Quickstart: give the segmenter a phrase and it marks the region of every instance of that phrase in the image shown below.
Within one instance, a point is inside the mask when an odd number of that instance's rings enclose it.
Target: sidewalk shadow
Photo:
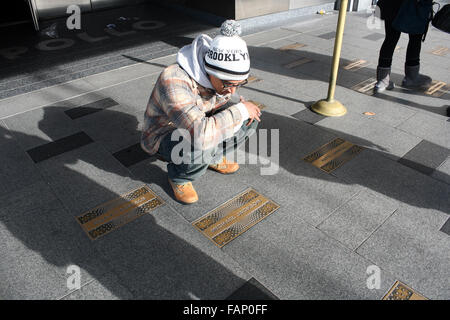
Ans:
[[[66,268],[71,265],[80,266],[82,286],[94,279],[92,291],[83,287],[75,295],[91,299],[104,298],[100,289],[100,296],[92,296],[100,286],[105,288],[114,296],[121,299],[226,299],[225,292],[230,294],[247,281],[217,260],[221,254],[211,256],[205,252],[212,251],[214,246],[204,239],[210,247],[199,250],[193,243],[199,245],[199,239],[179,222],[186,223],[167,204],[94,241],[90,240],[74,218],[84,213],[84,206],[87,210],[120,196],[107,187],[107,181],[140,181],[108,156],[101,142],[95,142],[36,164],[28,164],[40,173],[41,179],[29,182],[28,193],[32,193],[36,199],[13,204],[6,207],[4,200],[0,206],[0,223],[16,240],[9,239],[9,244],[19,247],[15,241],[20,241],[26,248],[22,255],[39,255],[55,268],[50,267],[46,274],[58,273],[59,283],[45,283],[44,288],[28,288],[26,294],[17,290],[3,292],[13,294],[2,298],[43,298],[39,296],[30,296],[30,292],[41,292],[48,288],[47,295],[69,291],[66,287]],[[44,108],[44,115],[37,127],[52,140],[62,138],[54,133],[61,130],[61,118],[67,108],[58,105]],[[0,149],[7,144],[37,146],[49,143],[42,138],[25,132],[9,130],[0,125]],[[137,131],[137,118],[119,111],[101,110],[101,118],[112,119],[124,124],[126,130]],[[11,263],[20,263],[12,252],[2,252],[2,260]],[[155,184],[165,180],[158,178],[163,175],[159,167],[154,166]],[[7,287],[21,284],[5,278],[1,282]],[[20,188],[0,197],[6,200],[12,194],[20,194],[24,189]],[[29,271],[38,274],[44,270],[29,265]],[[57,201],[36,200],[56,197]],[[25,258],[22,263],[28,264],[30,260]],[[91,165],[92,170],[82,171]],[[32,200],[32,208],[26,204]],[[16,163],[7,163],[11,168]],[[15,265],[9,265],[13,270]]]
[[[249,50],[252,61],[252,68],[297,79],[310,80],[318,80],[328,83],[331,69],[332,56],[308,51],[288,49],[282,50],[266,47],[249,46]],[[429,98],[442,100],[442,107],[431,106],[416,102],[410,99],[391,95],[389,90],[380,94],[373,95],[374,97],[406,106],[424,110],[442,115],[446,115],[446,105],[449,102],[445,99],[425,94],[423,89],[417,90],[404,89],[399,84],[403,78],[403,74],[392,73],[391,76],[396,84],[393,92],[398,92],[410,96],[420,96]],[[352,72],[344,69],[343,66],[355,62],[341,57],[340,62],[340,66],[337,81],[337,85],[350,89],[365,80],[371,78],[376,79],[376,68],[366,67]],[[283,67],[283,65],[296,61],[303,58],[309,59],[312,61],[290,68]],[[311,70],[310,63],[318,63],[322,64],[321,69]]]
[[[429,195],[445,194],[445,190],[440,190],[439,185],[449,186],[444,182],[437,182],[426,186],[431,190],[423,191],[424,185],[413,184],[408,180],[412,178],[411,173],[422,176],[422,173],[410,168],[406,170],[414,170],[407,174],[403,172],[398,175],[394,173],[388,175],[387,171],[380,174],[386,175],[385,179],[371,179],[368,175],[373,174],[372,167],[377,167],[383,169],[382,163],[379,161],[382,156],[387,162],[395,160],[385,158],[388,154],[386,149],[365,139],[335,130],[319,127],[326,135],[335,137],[330,137],[329,142],[338,137],[365,148],[359,156],[344,165],[349,167],[362,156],[362,153],[368,152],[372,154],[373,163],[368,166],[364,173],[359,176],[351,175],[350,180],[338,178],[340,183],[349,184],[357,184],[403,203],[419,208],[425,208],[434,209],[445,213],[450,214],[450,204],[447,197],[436,198]],[[260,124],[258,129],[265,129],[269,131],[275,129],[279,129],[279,166],[285,169],[295,175],[300,176],[317,178],[317,169],[311,164],[306,164],[302,159],[308,155],[302,149],[302,143],[305,143],[303,136],[311,136],[308,133],[308,127],[318,130],[315,126],[304,121],[266,111],[262,115]],[[412,167],[424,166],[413,161],[408,161]],[[442,173],[442,179],[448,182],[448,175]],[[363,171],[358,165],[358,172]]]

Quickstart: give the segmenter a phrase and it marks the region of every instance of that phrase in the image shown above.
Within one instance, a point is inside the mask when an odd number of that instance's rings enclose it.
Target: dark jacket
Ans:
[[[381,13],[381,19],[391,21],[393,21],[397,15],[399,11],[402,4],[405,0],[379,0],[377,3],[380,9]]]

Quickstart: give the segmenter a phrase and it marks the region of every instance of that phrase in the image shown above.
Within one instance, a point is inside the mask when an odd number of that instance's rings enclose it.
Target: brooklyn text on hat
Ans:
[[[207,54],[207,56],[211,59],[219,61],[237,61],[250,59],[248,53],[224,53],[215,51],[210,49]]]

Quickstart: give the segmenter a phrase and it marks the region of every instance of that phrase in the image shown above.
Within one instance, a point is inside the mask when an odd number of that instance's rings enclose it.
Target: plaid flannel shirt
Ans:
[[[202,87],[194,80],[177,64],[173,64],[164,69],[157,81],[151,95],[145,112],[143,132],[141,138],[141,146],[148,154],[155,154],[163,137],[178,128],[186,129],[190,133],[191,143],[195,149],[206,150],[214,147],[224,140],[234,136],[234,127],[241,122],[243,116],[235,104],[223,110],[217,110],[230,100],[230,95],[218,96],[213,90]]]

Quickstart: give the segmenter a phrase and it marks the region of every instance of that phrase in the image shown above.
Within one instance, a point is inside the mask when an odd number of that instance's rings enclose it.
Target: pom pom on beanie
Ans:
[[[216,36],[211,43],[205,57],[205,69],[207,73],[223,80],[244,80],[248,78],[250,67],[250,61],[247,46],[244,40],[239,37],[242,31],[239,23],[234,20],[226,20],[221,26],[220,35]]]
[[[226,20],[226,21],[222,23],[220,33],[225,36],[229,37],[236,36],[240,36],[242,32],[240,23],[234,20]]]

